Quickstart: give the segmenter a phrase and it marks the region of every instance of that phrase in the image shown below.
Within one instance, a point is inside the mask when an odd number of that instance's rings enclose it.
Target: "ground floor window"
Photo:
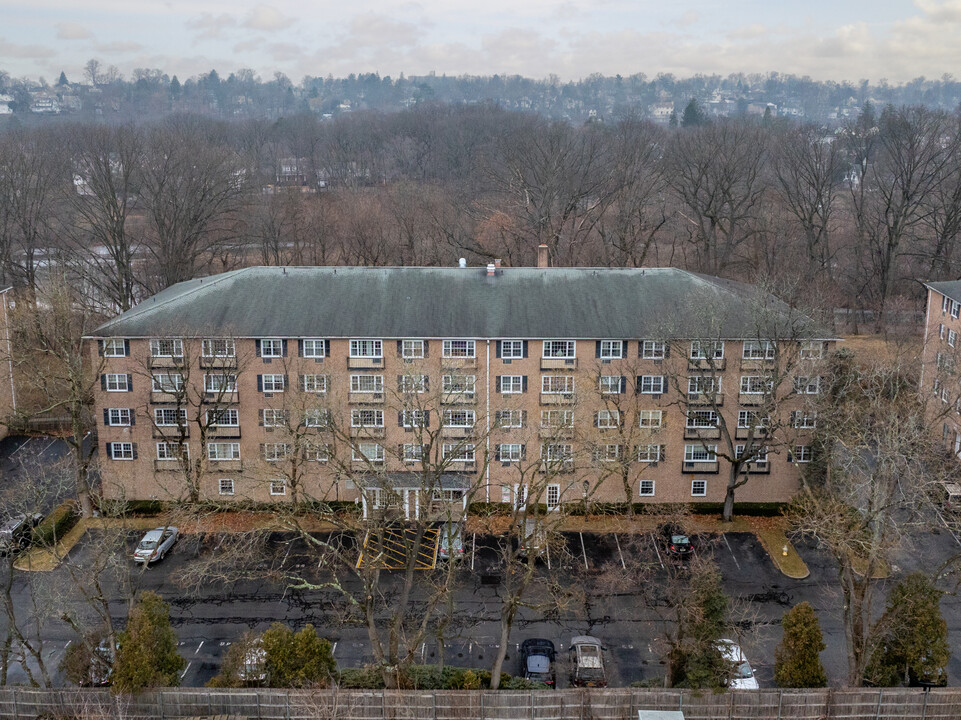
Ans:
[[[639,496],[645,496],[650,497],[655,495],[655,480],[641,480],[639,488]]]
[[[691,492],[692,496],[706,496],[706,480],[692,480],[692,490]]]
[[[234,479],[219,479],[219,495],[234,495]]]
[[[546,502],[548,509],[554,509],[559,507],[560,493],[560,484],[549,484],[547,487]]]
[[[275,496],[282,496],[286,495],[286,479],[275,479],[270,481],[270,495]]]

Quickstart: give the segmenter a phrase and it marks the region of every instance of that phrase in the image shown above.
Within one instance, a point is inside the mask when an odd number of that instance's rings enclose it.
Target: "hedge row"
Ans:
[[[446,666],[442,668],[434,665],[415,665],[406,669],[399,683],[402,688],[421,690],[455,689],[489,689],[491,674],[489,670]],[[338,686],[347,689],[384,689],[382,673],[376,668],[343,668],[338,675]],[[521,677],[515,677],[503,672],[501,676],[500,690],[547,689],[547,684],[533,682]]]
[[[51,547],[68,532],[79,521],[74,502],[64,502],[32,530],[32,544],[42,547]]]

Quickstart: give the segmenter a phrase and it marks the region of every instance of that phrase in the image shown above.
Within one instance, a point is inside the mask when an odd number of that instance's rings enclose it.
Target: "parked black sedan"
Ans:
[[[685,533],[683,528],[676,523],[666,523],[660,527],[658,532],[662,544],[667,555],[673,559],[686,560],[692,555],[693,549],[690,537]]]
[[[546,684],[552,688],[556,686],[555,668],[554,666],[556,654],[554,644],[548,639],[532,638],[523,641],[520,648],[521,668],[524,677],[529,680]]]

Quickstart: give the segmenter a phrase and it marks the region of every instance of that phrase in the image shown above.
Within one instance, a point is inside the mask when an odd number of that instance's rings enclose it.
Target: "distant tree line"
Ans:
[[[674,129],[629,117],[617,122],[576,125],[484,104],[460,108],[431,102],[397,113],[357,112],[326,122],[310,114],[229,123],[195,115],[174,115],[153,123],[112,125],[75,123],[9,129],[0,135],[0,282],[33,291],[53,269],[62,270],[107,313],[127,309],[139,299],[185,279],[253,264],[453,265],[462,256],[477,264],[501,257],[507,266],[533,265],[538,244],[548,245],[552,265],[632,267],[669,265],[728,278],[769,282],[790,299],[796,287],[807,304],[885,311],[921,297],[917,280],[955,278],[961,274],[961,115],[919,106],[864,107],[858,117],[837,128],[773,119],[709,119],[695,105]]]

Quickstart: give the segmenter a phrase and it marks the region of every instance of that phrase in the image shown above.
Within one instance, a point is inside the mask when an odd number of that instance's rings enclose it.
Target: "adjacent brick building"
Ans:
[[[622,502],[722,501],[730,465],[722,456],[754,448],[739,499],[760,502],[787,501],[797,488],[799,467],[810,458],[809,436],[816,420],[807,405],[821,387],[816,368],[834,340],[775,299],[745,285],[675,269],[505,268],[255,267],[177,284],[100,327],[88,342],[105,369],[96,399],[104,495],[132,499],[210,498],[284,502],[307,498],[401,504],[407,514],[450,501],[524,502],[529,494],[550,505],[583,500]]]
[[[959,354],[961,350],[961,281],[946,281],[927,284],[927,303],[925,319],[924,341],[922,353],[921,390],[935,396],[936,402],[930,404],[930,421],[939,430],[942,442],[961,458],[961,387],[959,383]]]

